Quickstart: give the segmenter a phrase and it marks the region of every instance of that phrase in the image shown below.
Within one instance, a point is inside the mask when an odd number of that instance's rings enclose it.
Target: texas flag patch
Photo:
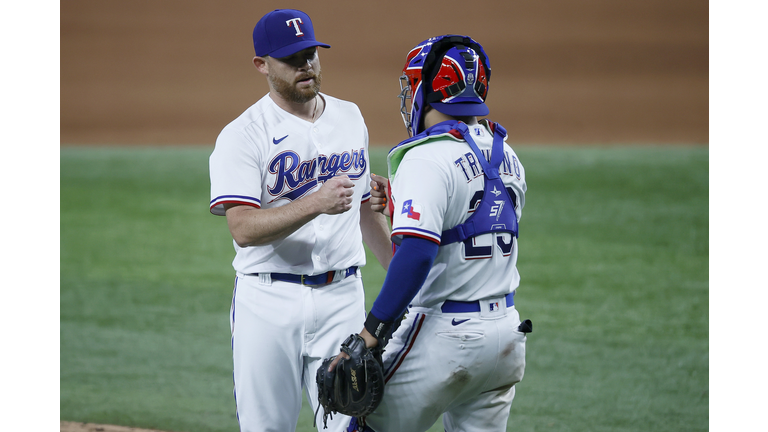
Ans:
[[[414,205],[412,204],[412,200],[408,200],[403,203],[403,207],[401,213],[402,214],[407,214],[407,217],[416,220],[420,220],[420,206]]]

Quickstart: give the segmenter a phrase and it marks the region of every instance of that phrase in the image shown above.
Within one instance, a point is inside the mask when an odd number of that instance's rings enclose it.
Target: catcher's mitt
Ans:
[[[349,355],[349,359],[341,359],[332,372],[328,372],[328,367],[335,357],[325,359],[316,374],[320,404],[324,409],[323,422],[326,427],[328,415],[332,417],[332,413],[339,413],[355,417],[363,417],[373,412],[382,400],[385,383],[381,357],[382,350],[378,347],[373,349],[366,348],[364,339],[359,334],[353,334],[342,343],[341,351]]]

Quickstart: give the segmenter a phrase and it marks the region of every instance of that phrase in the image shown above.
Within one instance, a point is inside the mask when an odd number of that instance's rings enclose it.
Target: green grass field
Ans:
[[[528,193],[521,223],[519,268],[523,279],[515,302],[522,316],[534,321],[534,332],[528,337],[526,374],[512,407],[508,430],[518,432],[547,431],[707,431],[709,418],[708,261],[709,256],[708,149],[704,147],[637,147],[591,148],[523,147],[516,149],[527,171]],[[62,148],[61,157],[60,420],[112,424],[184,432],[237,431],[233,397],[228,315],[233,281],[231,241],[224,218],[209,215],[208,148]],[[369,309],[385,275],[371,254],[364,275]],[[385,175],[385,150],[374,148],[371,153],[373,171]],[[305,405],[297,431],[313,431],[310,410]],[[442,430],[439,420],[432,431]]]

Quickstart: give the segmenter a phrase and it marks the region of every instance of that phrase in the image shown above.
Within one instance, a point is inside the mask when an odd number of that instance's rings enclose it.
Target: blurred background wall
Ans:
[[[301,8],[313,18],[317,39],[333,46],[321,52],[323,92],[357,103],[368,124],[371,144],[391,146],[407,137],[399,112],[399,77],[407,51],[423,39],[445,33],[468,34],[481,43],[491,59],[492,73],[488,102],[492,119],[506,125],[511,142],[527,144],[709,144],[709,6],[706,0],[479,0],[403,1],[333,0],[323,1],[89,0],[61,1],[61,145],[98,144],[203,144],[212,146],[220,129],[268,91],[265,78],[253,68],[252,28],[263,14],[276,8]]]

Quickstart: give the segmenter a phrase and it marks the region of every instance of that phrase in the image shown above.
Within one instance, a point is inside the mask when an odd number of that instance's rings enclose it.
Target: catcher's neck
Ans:
[[[465,117],[455,117],[447,115],[429,107],[424,118],[424,127],[428,128],[442,122],[450,120],[456,120],[461,121],[469,125],[477,124],[477,117],[473,116]]]

